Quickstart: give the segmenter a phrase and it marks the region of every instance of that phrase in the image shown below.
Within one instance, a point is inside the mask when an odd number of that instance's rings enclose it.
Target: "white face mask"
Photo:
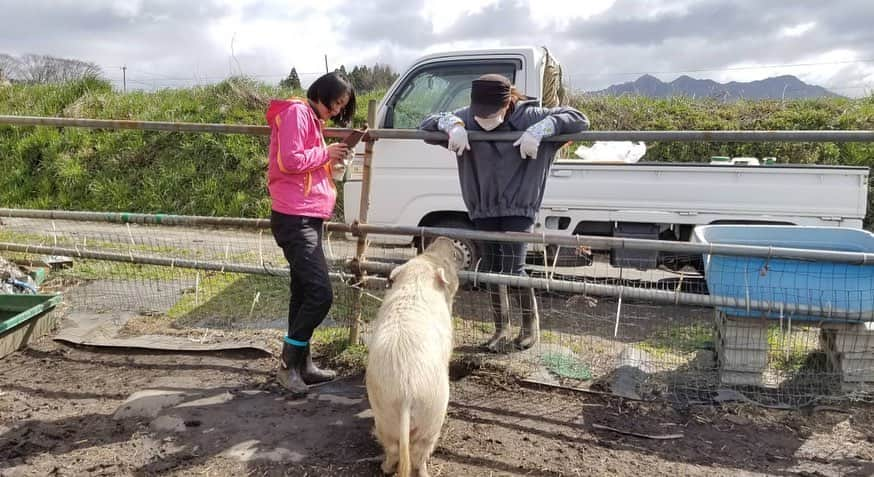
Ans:
[[[504,120],[503,114],[498,114],[488,118],[482,118],[475,115],[474,119],[481,128],[485,131],[489,131],[493,130],[502,124]]]

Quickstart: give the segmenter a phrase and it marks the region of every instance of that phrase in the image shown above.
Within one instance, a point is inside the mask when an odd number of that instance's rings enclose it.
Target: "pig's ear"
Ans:
[[[437,279],[443,286],[448,286],[450,282],[449,281],[446,275],[446,270],[442,267],[438,267],[436,271]]]
[[[397,275],[401,270],[402,266],[398,266],[391,270],[389,277],[389,282],[393,282],[395,279]]]

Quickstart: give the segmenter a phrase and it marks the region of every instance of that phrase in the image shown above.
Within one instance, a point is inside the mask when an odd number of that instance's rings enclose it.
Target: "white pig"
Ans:
[[[375,436],[386,452],[382,469],[387,475],[397,470],[398,477],[409,477],[415,469],[420,477],[428,477],[427,462],[438,440],[445,417],[449,398],[449,363],[453,347],[451,308],[458,285],[457,270],[461,256],[457,247],[447,238],[439,237],[419,256],[394,269],[390,275],[390,287],[378,312],[368,347],[368,361],[366,371],[366,387],[375,422]]]

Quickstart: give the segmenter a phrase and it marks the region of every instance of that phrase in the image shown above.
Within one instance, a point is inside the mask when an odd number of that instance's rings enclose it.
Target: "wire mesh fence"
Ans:
[[[60,257],[61,266],[47,285],[68,288],[68,300],[77,310],[99,312],[113,310],[149,314],[165,314],[188,326],[217,326],[233,328],[283,323],[288,299],[288,265],[268,230],[225,229],[72,221],[60,221],[20,218],[4,218],[0,234],[0,242],[25,246],[4,254],[20,263],[44,263],[52,258],[30,251],[47,247],[72,257],[91,256],[97,259],[75,258],[66,266],[64,257]],[[326,252],[331,263],[339,294],[342,290],[341,284],[352,279],[351,275],[342,272],[344,262],[354,250],[346,240],[333,247],[330,237],[326,242]]]
[[[635,399],[668,399],[682,402],[749,401],[776,406],[797,406],[828,398],[870,399],[874,386],[874,329],[865,314],[874,308],[869,276],[873,265],[785,260],[763,257],[671,254],[688,266],[668,266],[656,254],[621,254],[594,243],[562,251],[564,244],[529,245],[524,278],[514,279],[505,273],[481,273],[475,264],[495,258],[505,261],[514,257],[478,257],[462,275],[463,284],[454,304],[456,350],[460,357],[535,383],[613,393]],[[288,298],[288,266],[267,228],[193,227],[3,217],[0,229],[0,256],[25,264],[52,261],[67,265],[53,271],[43,290],[63,290],[69,310],[84,313],[129,313],[136,316],[126,324],[128,333],[158,333],[163,330],[210,329],[230,330],[285,329]],[[388,269],[417,255],[416,246],[388,247],[370,244],[361,267],[370,272],[366,281],[350,272],[357,245],[344,232],[327,232],[324,245],[335,287],[334,307],[316,339],[342,338],[360,313],[363,343],[368,341],[368,324],[377,314]],[[520,346],[516,338],[534,315],[539,319],[538,341],[532,347]],[[792,300],[816,307],[818,315],[793,311],[778,305]],[[737,296],[731,306],[710,306],[707,302],[720,296]],[[859,314],[856,318],[840,315],[841,310]],[[729,284],[715,291],[708,283]],[[749,304],[772,303],[768,308]]]

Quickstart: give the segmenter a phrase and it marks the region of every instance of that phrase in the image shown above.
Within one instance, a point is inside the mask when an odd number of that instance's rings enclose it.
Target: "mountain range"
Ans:
[[[664,98],[676,96],[684,96],[698,98],[712,98],[724,101],[735,101],[741,99],[757,100],[762,99],[792,99],[834,97],[840,96],[822,87],[805,83],[793,75],[786,75],[748,82],[738,82],[720,83],[707,79],[696,79],[686,75],[681,76],[670,82],[666,83],[651,75],[646,74],[631,82],[613,85],[605,89],[587,93],[592,95],[605,96],[636,95],[657,98]]]

